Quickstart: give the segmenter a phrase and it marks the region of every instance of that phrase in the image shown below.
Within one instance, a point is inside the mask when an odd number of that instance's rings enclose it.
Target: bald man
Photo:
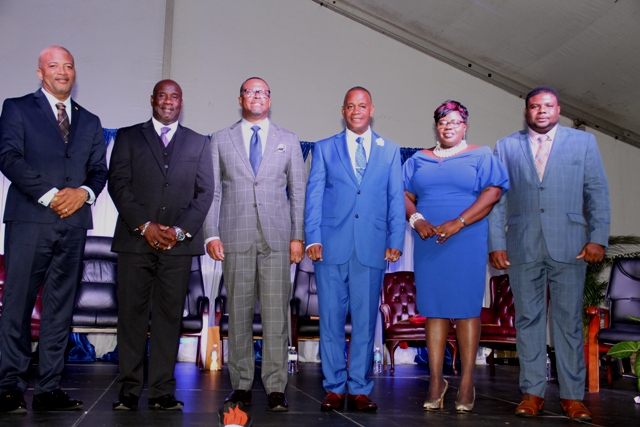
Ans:
[[[70,99],[76,76],[74,58],[68,50],[58,45],[43,49],[39,57],[37,74],[43,86],[31,95],[5,100],[0,118],[0,170],[11,182],[5,204],[5,262],[6,276],[0,325],[0,413],[25,413],[27,408],[23,393],[27,386],[26,376],[31,354],[30,319],[37,293],[42,289],[42,305],[39,346],[39,361],[36,373],[33,406],[34,410],[79,410],[83,402],[71,398],[59,388],[77,287],[81,277],[83,256],[87,230],[93,228],[91,206],[105,185],[107,173],[103,132],[99,118]]]

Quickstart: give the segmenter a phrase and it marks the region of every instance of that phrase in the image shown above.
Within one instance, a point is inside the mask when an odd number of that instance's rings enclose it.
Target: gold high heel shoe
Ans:
[[[440,396],[438,399],[430,401],[426,400],[423,405],[423,409],[427,411],[437,411],[443,409],[444,403],[444,396],[448,389],[448,384],[447,380],[443,380],[445,383],[445,387]]]
[[[473,401],[470,403],[461,403],[456,400],[455,404],[455,408],[456,412],[463,414],[466,413],[471,413],[473,409],[475,401],[475,386],[473,389]]]

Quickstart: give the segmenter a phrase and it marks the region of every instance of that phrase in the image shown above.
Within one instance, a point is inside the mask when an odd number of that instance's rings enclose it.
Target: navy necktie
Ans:
[[[356,150],[356,176],[359,184],[361,183],[363,176],[365,172],[367,163],[366,158],[365,150],[363,145],[364,139],[363,137],[359,137],[355,140],[358,144]]]
[[[262,159],[262,146],[260,136],[258,132],[260,130],[260,126],[254,126],[250,129],[254,130],[250,140],[250,156],[249,154],[250,163],[254,172],[256,176]]]

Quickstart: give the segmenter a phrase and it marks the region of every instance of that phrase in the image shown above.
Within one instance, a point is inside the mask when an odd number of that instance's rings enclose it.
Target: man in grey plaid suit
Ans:
[[[229,368],[233,390],[224,402],[251,404],[255,362],[253,347],[252,323],[256,299],[260,302],[263,331],[262,381],[268,396],[268,408],[272,411],[288,411],[288,405],[284,393],[287,381],[288,303],[291,291],[290,264],[300,262],[303,256],[303,223],[306,182],[306,174],[300,144],[296,135],[270,122],[268,118],[270,103],[270,88],[262,78],[251,77],[241,85],[238,101],[242,109],[242,119],[229,127],[214,133],[212,137],[212,153],[214,169],[214,199],[205,223],[206,252],[215,260],[223,261],[223,274],[229,298]]]
[[[525,117],[528,128],[498,141],[494,152],[507,166],[511,188],[489,214],[489,248],[491,265],[498,270],[508,269],[515,305],[515,324],[517,332],[517,350],[520,362],[520,388],[523,393],[522,401],[515,411],[518,416],[535,416],[543,410],[546,381],[545,375],[547,332],[547,290],[548,286],[562,410],[572,419],[588,421],[592,416],[582,402],[586,378],[581,313],[587,262],[602,262],[609,237],[610,207],[607,180],[594,135],[558,125],[560,109],[557,92],[551,87],[534,88],[526,97]]]

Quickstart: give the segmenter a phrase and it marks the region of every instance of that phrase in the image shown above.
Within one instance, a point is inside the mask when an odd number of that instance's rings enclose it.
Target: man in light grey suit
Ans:
[[[296,135],[270,122],[268,118],[270,103],[270,88],[262,78],[251,77],[241,85],[238,101],[242,109],[242,120],[212,135],[212,153],[214,169],[214,199],[205,223],[206,252],[215,260],[223,261],[223,274],[229,297],[229,370],[234,391],[224,401],[251,405],[255,360],[253,349],[252,321],[256,299],[260,302],[263,332],[262,382],[268,394],[268,408],[272,411],[288,411],[288,405],[284,393],[287,381],[288,303],[291,291],[290,264],[300,262],[303,256],[303,226],[306,180],[306,174],[300,144]]]
[[[520,363],[520,388],[525,395],[516,410],[517,416],[534,416],[543,410],[545,389],[547,294],[548,284],[562,410],[571,418],[584,421],[592,419],[583,401],[586,374],[584,358],[581,310],[587,262],[599,262],[603,260],[609,236],[610,212],[608,184],[594,135],[558,125],[560,109],[557,92],[551,87],[534,88],[526,97],[525,118],[529,128],[499,140],[494,151],[508,169],[511,188],[494,208],[489,217],[490,226],[489,239],[490,263],[495,269],[508,270],[515,302],[518,356]]]

